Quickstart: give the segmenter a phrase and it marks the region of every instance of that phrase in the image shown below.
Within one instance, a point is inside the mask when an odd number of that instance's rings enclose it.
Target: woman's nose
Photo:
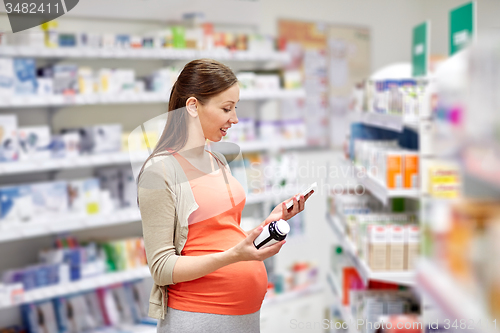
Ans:
[[[237,118],[236,112],[235,112],[233,117],[231,117],[230,122],[234,123],[232,124],[237,124],[239,121],[238,116]]]

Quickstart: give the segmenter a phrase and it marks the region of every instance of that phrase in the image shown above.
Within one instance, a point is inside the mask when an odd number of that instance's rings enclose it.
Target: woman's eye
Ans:
[[[224,111],[229,112],[232,110],[230,109],[224,109]]]

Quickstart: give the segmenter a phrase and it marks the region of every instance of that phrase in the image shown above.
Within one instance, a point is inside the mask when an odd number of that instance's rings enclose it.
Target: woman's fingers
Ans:
[[[262,231],[263,230],[263,226],[261,225],[253,230],[252,233],[249,234],[247,238],[249,241],[253,243],[254,241]]]
[[[286,243],[286,240],[284,240],[264,248],[258,249],[260,250],[263,257],[267,258],[276,254],[280,251],[281,247]]]
[[[294,196],[294,204],[292,208],[293,208],[292,211],[293,215],[295,215],[299,212],[300,206],[299,201],[298,201],[296,196]],[[299,197],[300,199],[301,195],[301,194],[297,194]]]

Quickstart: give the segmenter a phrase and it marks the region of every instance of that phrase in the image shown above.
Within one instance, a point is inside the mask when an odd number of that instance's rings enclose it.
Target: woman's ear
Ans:
[[[188,112],[192,117],[196,117],[198,116],[198,112],[196,104],[197,104],[197,102],[196,98],[192,97],[190,97],[186,102],[186,109]]]

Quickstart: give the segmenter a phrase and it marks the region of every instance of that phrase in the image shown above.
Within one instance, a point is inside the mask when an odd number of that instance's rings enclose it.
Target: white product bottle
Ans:
[[[281,219],[277,221],[274,221],[265,226],[261,233],[253,242],[256,248],[258,249],[267,247],[280,241],[285,239],[290,230],[289,224],[284,220]]]

